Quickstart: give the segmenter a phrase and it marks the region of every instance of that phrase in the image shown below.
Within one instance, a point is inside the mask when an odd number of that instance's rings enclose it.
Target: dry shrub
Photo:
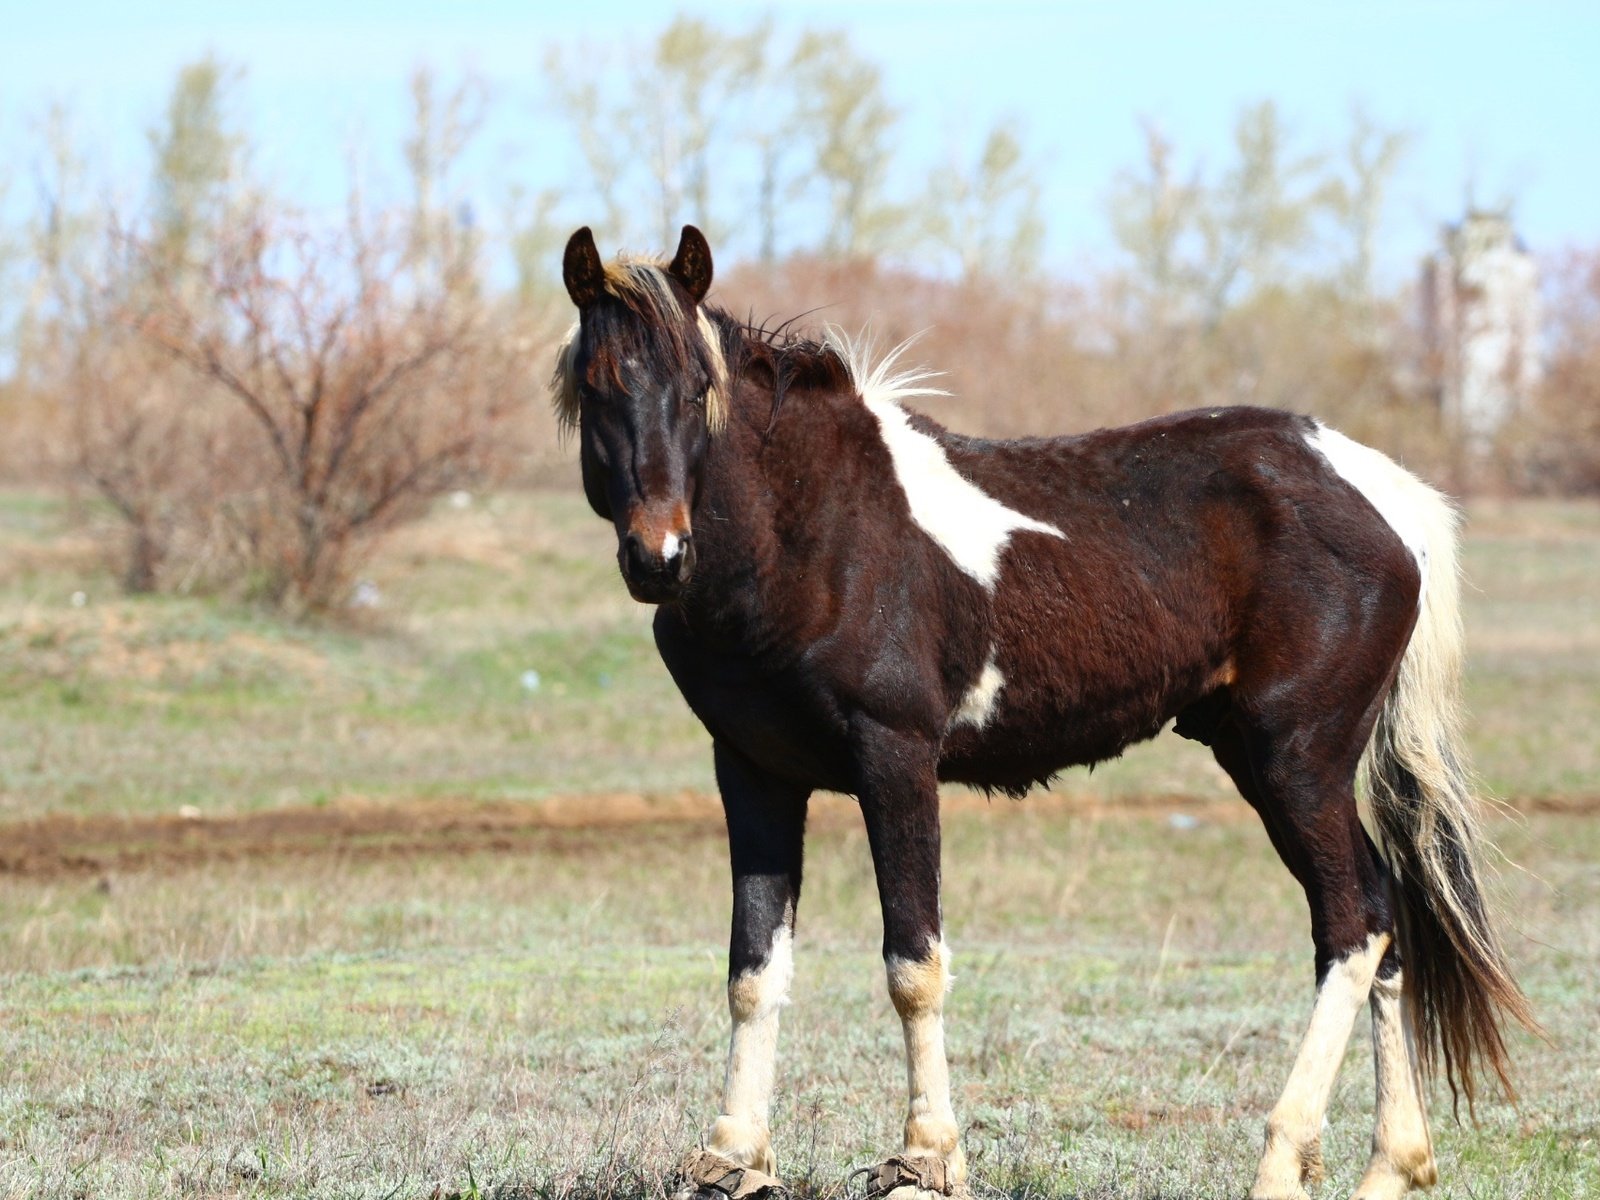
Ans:
[[[938,383],[952,395],[922,399],[918,407],[964,433],[1001,437],[1051,433],[1133,418],[1117,412],[1106,381],[1106,362],[1082,347],[1071,314],[1080,301],[1069,289],[1042,283],[1006,286],[981,276],[950,282],[860,260],[845,261],[799,258],[771,267],[738,267],[725,279],[715,300],[735,313],[772,324],[794,318],[798,329],[835,325],[852,334],[866,330],[882,350],[919,336],[907,359],[943,373]]]
[[[356,227],[321,235],[292,222],[255,215],[234,224],[200,264],[170,270],[152,247],[131,241],[127,276],[113,282],[106,314],[84,339],[72,388],[77,465],[127,523],[125,577],[132,588],[228,586],[298,611],[328,608],[341,599],[359,563],[380,535],[418,514],[441,492],[491,483],[511,469],[527,451],[528,411],[539,392],[541,332],[531,317],[495,308],[481,296],[468,254],[453,255],[442,270],[419,269],[407,259],[406,239]]]
[[[1394,307],[1367,311],[1328,287],[1268,291],[1227,311],[1212,329],[1187,319],[1155,323],[1110,279],[1077,288],[1042,282],[1021,283],[980,276],[944,281],[859,262],[795,260],[771,269],[736,268],[722,284],[720,301],[759,320],[801,315],[799,326],[833,323],[851,332],[867,327],[884,347],[921,333],[910,358],[945,374],[941,382],[953,395],[922,402],[929,413],[964,433],[1005,437],[1079,431],[1209,405],[1258,404],[1312,414],[1396,455],[1433,479],[1449,479],[1454,458],[1436,408],[1406,383],[1410,336]]]
[[[120,521],[114,539],[114,559],[128,591],[183,590],[206,580],[206,566],[224,560],[219,551],[226,528],[224,516],[230,495],[244,488],[254,462],[243,423],[231,409],[217,402],[204,381],[177,369],[148,346],[109,326],[85,332],[71,376],[70,431],[71,467],[108,502]]]

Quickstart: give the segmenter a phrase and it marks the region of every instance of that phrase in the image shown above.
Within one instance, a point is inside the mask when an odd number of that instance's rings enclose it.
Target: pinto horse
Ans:
[[[882,910],[888,990],[904,1028],[910,1099],[903,1147],[867,1174],[869,1195],[957,1194],[966,1178],[945,1058],[942,1009],[949,977],[940,906],[940,780],[1020,795],[1067,766],[1106,760],[1167,726],[1208,746],[1250,804],[1309,901],[1318,988],[1305,1039],[1269,1121],[1252,1198],[1301,1197],[1321,1166],[1318,1134],[1357,1011],[1370,1002],[1378,1091],[1372,1154],[1356,1196],[1384,1200],[1436,1181],[1422,1085],[1438,1064],[1470,1105],[1483,1066],[1509,1088],[1503,1024],[1533,1021],[1491,925],[1480,880],[1481,836],[1457,719],[1461,648],[1454,512],[1445,499],[1382,455],[1305,416],[1252,408],[1206,409],[1072,437],[999,442],[956,435],[901,403],[930,391],[929,374],[868,361],[860,347],[832,333],[818,341],[751,327],[704,303],[713,277],[709,245],[691,225],[671,260],[602,260],[586,227],[567,244],[563,280],[580,316],[560,351],[552,386],[559,419],[577,434],[586,499],[617,531],[620,572],[635,599],[655,606],[654,637],[668,671],[710,734],[732,858],[733,902],[728,991],[732,1030],[721,1111],[685,1164],[686,1190],[718,1200],[780,1191],[768,1125],[780,1009],[789,988],[808,796],[823,788],[856,796],[866,824]],[[1372,830],[1357,816],[1357,775],[1365,778]]]

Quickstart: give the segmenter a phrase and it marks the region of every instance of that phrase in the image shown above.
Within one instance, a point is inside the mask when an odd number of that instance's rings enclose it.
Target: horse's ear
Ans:
[[[701,302],[709,290],[713,275],[713,266],[711,253],[707,240],[698,228],[692,225],[685,225],[682,230],[679,247],[673,260],[668,269],[670,274],[682,284],[697,305]]]
[[[568,241],[563,259],[563,275],[565,286],[574,304],[581,310],[593,303],[604,292],[604,268],[590,228],[585,226],[576,231]]]

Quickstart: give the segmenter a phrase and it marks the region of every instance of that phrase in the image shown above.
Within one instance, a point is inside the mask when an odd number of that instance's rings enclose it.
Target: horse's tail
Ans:
[[[1406,989],[1411,995],[1425,1072],[1432,1075],[1441,1059],[1456,1102],[1464,1095],[1471,1109],[1475,1094],[1474,1066],[1487,1066],[1498,1078],[1508,1098],[1514,1098],[1502,1028],[1506,1017],[1537,1030],[1529,1003],[1513,977],[1489,916],[1479,860],[1490,847],[1480,829],[1473,775],[1462,745],[1460,692],[1463,651],[1455,510],[1443,496],[1391,463],[1396,478],[1387,481],[1405,500],[1424,573],[1418,620],[1362,761],[1369,806],[1385,859],[1395,877],[1397,931]]]

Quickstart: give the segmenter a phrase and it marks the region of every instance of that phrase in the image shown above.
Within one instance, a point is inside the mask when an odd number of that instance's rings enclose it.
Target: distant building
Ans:
[[[1504,424],[1517,413],[1543,378],[1539,333],[1542,316],[1537,263],[1515,233],[1506,213],[1470,211],[1460,223],[1443,227],[1440,249],[1422,265],[1421,311],[1429,371],[1444,416],[1473,449],[1486,450]]]

